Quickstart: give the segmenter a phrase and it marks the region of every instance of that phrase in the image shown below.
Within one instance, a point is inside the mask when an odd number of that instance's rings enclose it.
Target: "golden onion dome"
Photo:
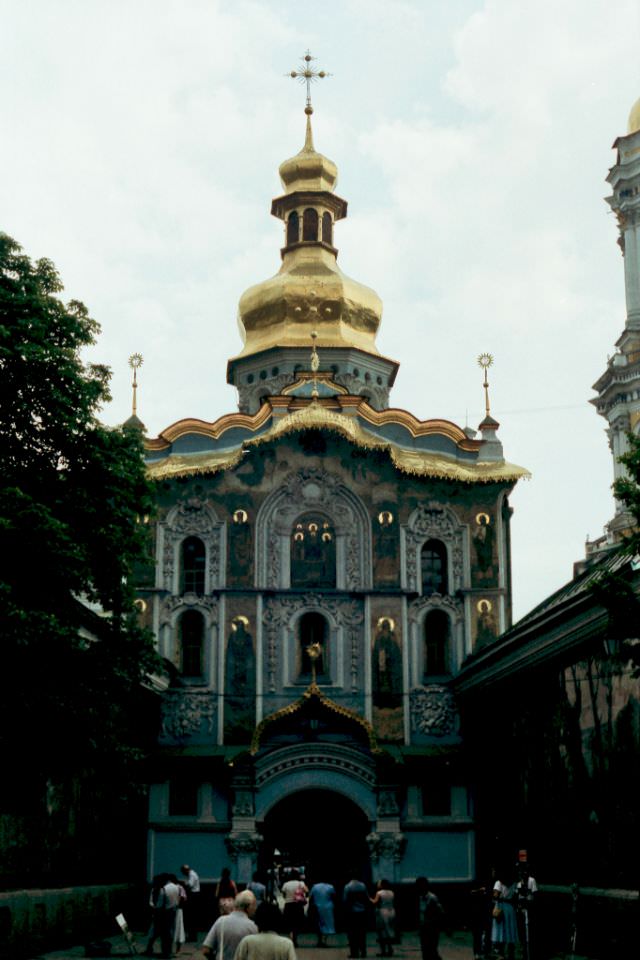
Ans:
[[[307,122],[305,143],[301,151],[293,157],[286,160],[279,166],[279,174],[284,189],[287,194],[302,191],[334,191],[337,181],[337,166],[333,161],[319,153],[314,148],[310,116],[307,116]]]
[[[332,231],[333,221],[346,215],[346,202],[332,193],[337,181],[337,165],[314,150],[310,118],[308,113],[305,145],[297,155],[281,164],[279,171],[286,195],[273,201],[272,212],[286,223],[294,215],[302,221],[307,208],[311,208],[317,233],[312,237],[297,235],[296,242],[289,239],[282,251],[282,266],[275,276],[246,290],[239,301],[238,323],[244,343],[243,350],[233,361],[273,348],[309,347],[312,332],[317,332],[317,347],[354,347],[379,357],[375,341],[382,314],[382,303],[375,291],[346,276],[338,266],[332,240],[325,240],[324,219],[329,217]]]
[[[339,268],[334,253],[319,246],[300,245],[285,253],[280,271],[273,277],[246,290],[239,302],[238,323],[245,345],[239,356],[243,357],[275,347],[309,347],[313,331],[318,333],[317,347],[355,347],[378,356],[375,339],[382,315],[382,303],[375,291],[346,276]]]
[[[630,135],[639,131],[640,129],[640,98],[633,104],[629,115],[627,135]]]

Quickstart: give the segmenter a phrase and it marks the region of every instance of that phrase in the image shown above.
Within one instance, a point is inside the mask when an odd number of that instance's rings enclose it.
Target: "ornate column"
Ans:
[[[378,799],[376,829],[366,837],[366,841],[369,848],[374,880],[385,878],[392,882],[399,880],[401,876],[400,866],[406,846],[406,838],[400,828],[399,810],[396,797],[396,788],[391,786],[380,786],[378,794]]]
[[[257,856],[263,837],[256,831],[255,820],[253,765],[239,768],[234,774],[231,786],[233,791],[232,824],[230,833],[225,840],[226,845],[234,865],[234,871],[237,881],[244,884],[250,881],[257,864]]]

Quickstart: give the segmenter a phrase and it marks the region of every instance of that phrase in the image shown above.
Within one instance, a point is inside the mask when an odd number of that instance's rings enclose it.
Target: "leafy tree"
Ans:
[[[95,343],[99,328],[80,301],[66,304],[57,296],[63,288],[53,264],[45,258],[33,263],[10,237],[0,233],[0,561],[0,639],[2,654],[0,725],[5,790],[0,798],[0,813],[32,814],[38,839],[50,851],[50,869],[55,869],[55,846],[74,833],[81,843],[82,822],[98,819],[99,805],[128,798],[145,737],[139,708],[145,677],[157,666],[150,635],[139,625],[133,588],[133,568],[144,560],[147,529],[142,519],[152,512],[152,491],[145,476],[140,431],[132,427],[107,428],[98,421],[99,408],[110,399],[108,368],[82,362],[81,351]],[[53,837],[50,823],[65,806],[71,811]],[[95,809],[81,809],[92,789]]]
[[[633,662],[633,676],[640,677],[640,639],[638,635],[640,620],[640,604],[630,577],[630,570],[607,572],[596,579],[590,588],[595,598],[607,611],[608,617],[607,632],[609,637],[619,643],[621,656]],[[640,437],[628,432],[628,451],[618,459],[625,466],[627,473],[614,481],[613,488],[616,498],[625,505],[632,519],[633,527],[624,540],[621,550],[632,556],[640,554]]]

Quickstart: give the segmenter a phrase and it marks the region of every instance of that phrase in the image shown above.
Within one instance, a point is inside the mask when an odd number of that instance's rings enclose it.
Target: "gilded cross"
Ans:
[[[298,79],[300,83],[305,83],[307,92],[306,99],[305,113],[309,116],[313,113],[313,108],[311,102],[311,83],[332,75],[322,70],[318,71],[313,68],[312,63],[316,58],[311,55],[308,49],[306,53],[300,60],[301,66],[299,69],[291,71],[289,75],[291,78]]]

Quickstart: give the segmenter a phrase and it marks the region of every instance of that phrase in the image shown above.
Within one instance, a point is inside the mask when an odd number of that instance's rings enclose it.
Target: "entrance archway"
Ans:
[[[259,828],[264,838],[261,850],[261,865],[264,870],[272,867],[276,858],[284,866],[304,866],[308,880],[329,882],[334,885],[339,896],[344,885],[356,871],[367,883],[370,879],[369,854],[366,839],[372,827],[364,811],[347,797],[333,791],[321,789],[306,789],[287,796],[271,808]]]

